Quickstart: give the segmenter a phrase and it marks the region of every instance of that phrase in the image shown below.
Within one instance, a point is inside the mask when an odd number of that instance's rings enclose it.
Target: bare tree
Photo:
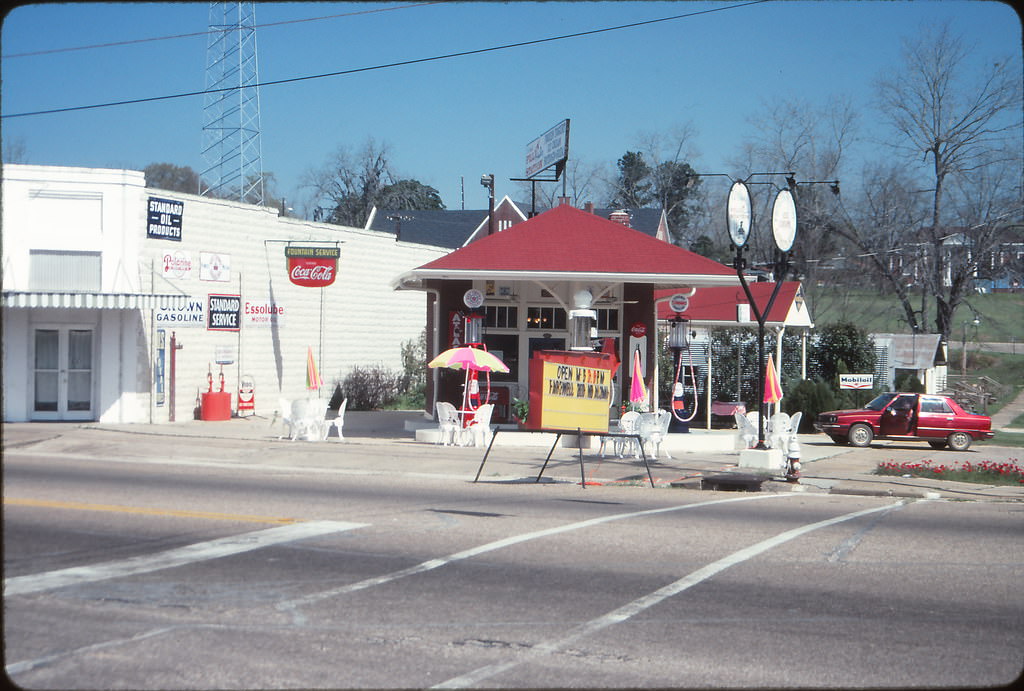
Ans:
[[[603,178],[600,167],[582,160],[570,157],[562,174],[561,180],[556,182],[545,182],[533,183],[520,181],[517,186],[520,203],[533,202],[534,188],[536,192],[536,207],[538,211],[549,209],[555,206],[559,197],[568,196],[572,205],[580,209],[586,202],[592,201],[600,195]]]
[[[745,143],[741,167],[749,171],[792,173],[794,179],[786,181],[787,185],[794,181],[822,182],[840,179],[845,153],[857,136],[858,115],[847,98],[830,98],[824,105],[816,107],[799,100],[764,103],[757,116],[749,119],[757,134]],[[820,260],[838,254],[834,220],[838,189],[828,185],[805,185],[792,188],[797,205],[799,228],[792,253],[798,275],[806,276],[813,285]],[[766,261],[774,244],[767,227],[757,236],[755,248]],[[758,194],[762,206],[759,218],[769,218],[775,194]],[[783,175],[770,179],[775,184],[782,182]],[[751,182],[765,181],[769,178],[755,178]]]
[[[961,39],[951,33],[948,25],[926,26],[917,36],[904,42],[904,60],[900,69],[886,73],[878,81],[878,108],[898,136],[894,146],[908,157],[930,165],[927,176],[931,184],[930,226],[923,229],[923,254],[929,271],[924,275],[925,288],[934,300],[936,331],[946,338],[953,328],[953,315],[970,287],[967,277],[974,274],[967,253],[950,251],[951,243],[974,246],[974,257],[991,238],[977,230],[990,227],[986,224],[955,227],[948,222],[955,213],[947,213],[947,185],[954,180],[962,184],[974,177],[984,177],[986,168],[1005,162],[1006,151],[1020,151],[1022,134],[1020,61],[1007,59],[992,62],[976,71],[971,69],[968,51]]]
[[[306,172],[302,185],[309,196],[303,202],[304,208],[312,215],[314,220],[354,227],[364,227],[374,206],[409,209],[444,209],[437,190],[416,180],[400,178],[391,168],[389,147],[385,144],[378,145],[373,138],[368,138],[356,154],[342,145],[322,168]]]
[[[389,168],[389,150],[386,144],[378,145],[373,138],[367,138],[360,150],[354,154],[347,146],[340,146],[323,167],[306,173],[302,185],[312,191],[315,207],[325,211],[322,221],[361,228],[368,218],[376,199],[383,188],[394,181]]]
[[[27,153],[27,147],[23,137],[18,136],[16,137],[3,137],[3,146],[2,159],[3,163],[20,164],[27,163],[28,158]]]

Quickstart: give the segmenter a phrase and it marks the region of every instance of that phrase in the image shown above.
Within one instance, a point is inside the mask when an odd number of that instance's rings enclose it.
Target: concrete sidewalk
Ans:
[[[86,449],[95,454],[144,459],[160,457],[243,465],[324,469],[355,474],[397,473],[472,480],[479,469],[486,449],[442,446],[416,441],[415,428],[427,421],[418,411],[351,411],[346,414],[343,441],[333,437],[324,442],[293,442],[284,437],[281,421],[255,416],[214,422],[191,420],[168,424],[43,423],[6,423],[2,426],[4,451],[20,448],[56,453]],[[759,484],[762,491],[797,491],[922,498],[1024,501],[1024,488],[874,475],[879,462],[929,459],[949,465],[962,460],[1003,462],[1019,460],[1021,450],[976,443],[969,452],[932,451],[927,445],[878,442],[868,449],[834,445],[825,435],[799,435],[803,468],[800,483],[787,483],[780,475]],[[714,477],[742,478],[760,472],[736,467],[739,459],[734,430],[694,430],[688,434],[672,433],[663,448],[672,456],[648,460],[657,486],[699,489]],[[555,436],[525,444],[528,436],[504,431],[499,433],[479,479],[483,482],[530,480],[538,476]],[[644,463],[632,457],[600,456],[596,445],[583,451],[584,476],[588,484],[623,484],[650,486]],[[580,483],[581,477],[578,450],[558,444],[544,473],[544,480]]]

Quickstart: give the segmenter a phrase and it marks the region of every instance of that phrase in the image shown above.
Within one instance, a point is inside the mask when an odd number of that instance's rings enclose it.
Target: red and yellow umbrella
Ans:
[[[773,357],[769,355],[766,366],[764,394],[764,402],[776,404],[782,399],[783,395],[779,376],[774,365]]]
[[[323,382],[315,361],[311,346],[308,349],[307,359],[306,388],[309,390],[318,390],[322,387]]]
[[[509,367],[498,358],[487,351],[481,349],[464,346],[445,350],[427,364],[429,368],[437,368],[462,369],[488,372],[509,373]]]

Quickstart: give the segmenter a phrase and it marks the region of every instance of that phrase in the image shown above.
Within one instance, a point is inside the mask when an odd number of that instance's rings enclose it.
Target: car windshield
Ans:
[[[896,395],[895,393],[886,393],[880,395],[874,399],[865,406],[865,409],[877,411],[882,411],[885,407]]]

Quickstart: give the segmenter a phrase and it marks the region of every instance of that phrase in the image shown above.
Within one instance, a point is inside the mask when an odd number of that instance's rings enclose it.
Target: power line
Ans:
[[[487,53],[587,36],[688,18],[760,4],[771,0],[753,0],[743,3],[666,17],[562,35],[428,57],[325,73],[261,82],[253,86],[258,88],[354,74]],[[237,90],[234,88],[215,89],[100,103],[95,104],[0,115],[0,119],[6,119],[95,109],[176,99]]]
[[[120,41],[80,46],[49,49],[2,55],[2,59],[38,56],[52,54],[131,45],[150,42],[205,36],[220,32],[207,30],[203,31],[172,35]],[[400,6],[357,11],[302,19],[286,20],[270,23],[254,25],[254,29],[265,28],[300,23],[375,13],[406,9],[437,4],[444,0],[433,0],[435,1]]]

